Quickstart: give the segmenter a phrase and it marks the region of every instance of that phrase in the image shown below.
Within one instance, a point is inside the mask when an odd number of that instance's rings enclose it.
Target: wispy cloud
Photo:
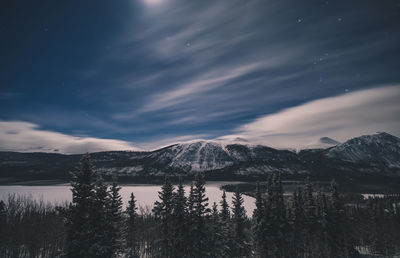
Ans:
[[[235,129],[233,134],[220,137],[222,139],[228,139],[236,137],[243,137],[252,141],[269,145],[274,147],[289,148],[300,148],[320,137],[328,136],[341,141],[364,134],[371,134],[380,131],[384,131],[400,136],[400,120],[398,116],[400,109],[398,102],[400,98],[400,86],[396,85],[362,90],[334,97],[325,98],[309,102],[302,105],[286,109],[276,113],[263,116],[249,123],[243,125]]]
[[[138,150],[129,142],[110,139],[104,139],[89,137],[78,137],[51,131],[43,130],[37,125],[29,122],[13,121],[0,121],[0,150],[3,151],[38,152],[54,152],[72,154],[78,154],[88,152],[93,152],[111,150]]]
[[[220,124],[245,111],[252,117],[264,112],[274,112],[283,107],[310,100],[368,87],[385,77],[379,78],[380,72],[363,72],[374,66],[371,60],[393,48],[394,43],[383,38],[376,39],[375,34],[367,36],[363,35],[363,41],[348,37],[349,29],[344,26],[340,27],[343,20],[332,14],[323,18],[316,15],[301,18],[301,9],[297,12],[299,16],[287,10],[285,3],[274,3],[262,1],[216,1],[204,3],[171,0],[158,2],[157,7],[151,4],[146,4],[141,14],[134,18],[131,24],[140,23],[142,30],[130,30],[128,25],[126,34],[118,44],[136,46],[129,52],[114,53],[114,58],[120,59],[143,57],[145,67],[155,64],[161,68],[155,73],[147,73],[146,68],[120,81],[119,85],[132,85],[131,92],[126,91],[127,95],[132,95],[132,104],[124,103],[112,117],[120,121],[139,121],[158,113],[164,114],[158,122],[167,128],[172,125],[197,123],[195,121],[212,122],[218,117]],[[347,69],[356,66],[360,61],[371,66],[361,69]],[[328,32],[321,32],[321,28],[335,28],[328,37],[321,37]],[[340,11],[341,18],[355,11]],[[226,116],[213,116],[208,114],[226,113]],[[135,97],[143,91],[145,92],[139,100]],[[309,25],[314,21],[319,21],[315,26]],[[189,112],[178,112],[185,109]],[[296,40],[291,36],[294,32]]]
[[[400,82],[400,76],[397,70],[399,58],[398,16],[394,10],[395,4],[387,0],[377,8],[373,1],[314,1],[216,0],[188,1],[181,0],[130,0],[110,5],[105,13],[113,14],[98,21],[84,16],[75,21],[100,30],[83,44],[80,35],[87,35],[85,26],[76,30],[74,23],[59,23],[66,29],[58,32],[65,45],[56,40],[48,41],[46,37],[36,37],[39,48],[34,52],[27,46],[16,52],[36,54],[38,58],[29,58],[19,65],[21,58],[15,57],[12,51],[5,57],[6,68],[0,91],[0,119],[26,121],[72,136],[89,135],[95,138],[120,139],[158,146],[156,141],[170,142],[180,135],[202,135],[208,139],[232,133],[232,128],[240,128],[232,134],[255,132],[261,141],[265,133],[272,145],[272,135],[286,129],[294,124],[276,128],[269,124],[264,127],[274,132],[259,132],[254,128],[248,131],[239,126],[264,115],[275,114],[289,107],[303,107],[304,103],[370,88],[376,85],[392,85]],[[281,137],[273,144],[282,145],[298,145]],[[328,135],[331,129],[328,125],[321,134]],[[100,5],[92,14],[104,8],[108,5]],[[49,49],[59,54],[57,58],[50,54]],[[53,76],[48,76],[49,69],[38,69],[42,67],[49,67]],[[364,128],[370,128],[365,121]]]

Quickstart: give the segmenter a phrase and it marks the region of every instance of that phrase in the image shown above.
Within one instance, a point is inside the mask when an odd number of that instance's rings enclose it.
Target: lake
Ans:
[[[66,201],[70,202],[72,199],[71,189],[70,185],[63,184],[59,185],[42,185],[38,186],[14,185],[0,185],[0,199],[5,200],[9,194],[26,195],[30,196],[36,200],[42,200],[45,202],[58,203],[62,203]],[[156,200],[158,200],[158,193],[161,189],[161,185],[134,184],[130,185],[122,185],[120,193],[123,199],[124,205],[125,207],[129,200],[130,194],[133,192],[137,201],[137,205],[139,206],[152,208]],[[213,202],[215,202],[219,205],[223,191],[219,188],[228,182],[207,182],[206,187],[206,194],[209,199],[209,207],[212,207]],[[255,202],[254,198],[244,195],[243,194],[244,206],[245,207],[247,216],[251,216],[255,207]],[[232,199],[233,193],[227,192],[227,200],[232,207]],[[190,189],[190,185],[185,185],[186,196],[188,194]]]

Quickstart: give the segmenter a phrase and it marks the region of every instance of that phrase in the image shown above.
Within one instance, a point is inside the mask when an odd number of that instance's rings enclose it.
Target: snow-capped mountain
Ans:
[[[321,137],[321,138],[306,145],[304,149],[324,149],[336,146],[340,144],[340,142],[328,137]]]
[[[351,139],[342,144],[338,145],[327,152],[328,157],[339,159],[355,163],[366,163],[386,166],[390,168],[400,168],[400,139],[387,133],[378,133],[371,135],[365,135]]]
[[[202,171],[215,175],[253,175],[279,171],[286,174],[322,174],[326,175],[342,173],[346,175],[368,173],[387,175],[400,175],[400,139],[387,133],[372,134],[351,139],[341,144],[327,137],[321,138],[318,142],[325,144],[330,147],[325,149],[317,148],[306,149],[297,153],[292,151],[275,149],[266,146],[251,144],[245,141],[215,141],[203,140],[174,144],[154,151],[142,152],[110,151],[91,154],[92,161],[99,171],[105,174],[117,173],[121,176],[162,176],[166,174],[192,174],[198,171]],[[80,159],[80,155],[68,155],[49,153],[30,153],[0,152],[0,177],[67,178],[69,172],[74,168]]]
[[[211,141],[202,140],[197,141],[172,145],[150,153],[149,157],[157,163],[172,168],[180,169],[188,172],[218,170],[228,168],[234,166],[240,166],[244,163],[262,164],[280,163],[279,167],[283,167],[287,164],[297,161],[295,153],[287,151],[282,151],[260,145],[256,145],[235,141],[231,142]]]

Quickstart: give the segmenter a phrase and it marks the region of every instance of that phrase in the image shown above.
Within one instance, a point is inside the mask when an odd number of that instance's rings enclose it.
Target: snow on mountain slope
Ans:
[[[241,140],[235,141],[201,140],[175,144],[153,151],[134,152],[114,151],[91,153],[92,163],[103,173],[109,175],[116,173],[122,176],[162,176],[166,174],[189,174],[199,171],[205,171],[222,175],[253,175],[279,171],[285,174],[314,173],[327,175],[341,173],[348,175],[371,173],[386,175],[400,175],[400,139],[387,133],[380,133],[372,135],[366,135],[349,140],[344,143],[325,149],[308,149],[302,150],[298,153],[286,150],[279,150],[265,146],[252,144]],[[68,155],[49,153],[32,153],[0,152],[0,177],[24,177],[28,175],[38,175],[59,178],[68,178],[68,174],[79,161],[81,155]],[[330,138],[319,140],[324,143],[333,143]]]
[[[304,149],[324,149],[339,145],[341,143],[329,137],[321,137],[321,138],[306,145]]]
[[[200,140],[190,142],[175,144],[156,151],[150,154],[151,158],[162,164],[176,168],[182,168],[188,171],[204,171],[221,169],[232,165],[247,162],[258,162],[262,161],[273,162],[282,162],[295,159],[295,154],[288,151],[282,151],[259,145],[252,145],[252,144],[234,141],[230,142],[218,141]]]
[[[331,149],[327,153],[328,157],[349,161],[355,163],[359,162],[382,165],[392,168],[400,168],[400,139],[392,135],[385,133],[378,133],[371,135],[365,135],[351,139]]]

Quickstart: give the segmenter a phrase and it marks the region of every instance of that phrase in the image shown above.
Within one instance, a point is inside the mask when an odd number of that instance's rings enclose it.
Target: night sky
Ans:
[[[356,136],[384,131],[400,137],[400,0],[340,0],[330,1],[308,0],[258,0],[186,1],[182,0],[78,1],[31,1],[3,0],[0,4],[0,150],[27,151],[52,151],[68,153],[80,153],[88,151],[135,149],[151,149],[171,143],[196,139],[232,140],[238,137],[279,148],[298,148],[325,135],[341,142]]]

